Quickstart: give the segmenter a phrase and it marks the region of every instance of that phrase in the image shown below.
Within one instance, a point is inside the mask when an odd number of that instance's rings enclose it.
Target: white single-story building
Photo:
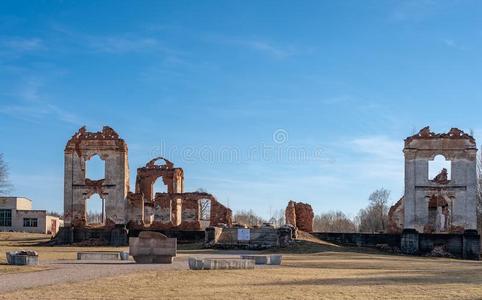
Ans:
[[[45,210],[32,210],[32,202],[30,199],[22,197],[0,197],[0,231],[13,231],[37,233],[51,234],[54,235],[58,232],[60,227],[63,226],[63,221],[59,217],[48,215]]]

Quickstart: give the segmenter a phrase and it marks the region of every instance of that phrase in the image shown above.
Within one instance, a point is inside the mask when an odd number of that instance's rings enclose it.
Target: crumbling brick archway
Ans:
[[[143,194],[146,200],[151,201],[155,198],[153,191],[154,184],[158,179],[162,178],[163,183],[167,186],[167,193],[182,193],[184,189],[184,176],[182,168],[175,168],[173,163],[162,157],[156,157],[148,162],[145,166],[137,169],[136,185],[135,192]],[[164,164],[157,164],[158,161],[164,161]]]

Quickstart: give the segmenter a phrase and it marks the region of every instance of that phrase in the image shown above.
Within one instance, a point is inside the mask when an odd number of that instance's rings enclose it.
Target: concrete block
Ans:
[[[213,270],[236,269],[254,269],[255,265],[255,261],[250,259],[233,259],[215,258],[199,259],[190,257],[188,260],[189,264],[189,268],[192,270]]]
[[[78,252],[77,255],[77,260],[88,260],[107,261],[129,260],[128,259],[128,253],[126,252]]]
[[[241,259],[243,259],[254,260],[256,265],[281,265],[282,257],[281,255],[241,255]]]
[[[7,263],[11,265],[38,265],[39,262],[38,257],[38,253],[35,251],[13,251],[11,252],[6,252]]]

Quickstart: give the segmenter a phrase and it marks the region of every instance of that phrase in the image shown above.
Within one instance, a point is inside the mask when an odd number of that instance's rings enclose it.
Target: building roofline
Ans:
[[[22,196],[0,196],[0,199],[6,199],[4,198],[11,199],[22,199],[29,200],[27,201],[33,202],[30,198]]]

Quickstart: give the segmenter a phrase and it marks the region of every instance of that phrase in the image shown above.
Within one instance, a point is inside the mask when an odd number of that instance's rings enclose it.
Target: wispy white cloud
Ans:
[[[442,39],[441,42],[446,46],[450,48],[456,49],[459,50],[465,50],[465,47],[462,46],[458,43],[455,40],[446,38],[447,39]]]
[[[286,58],[298,54],[297,50],[292,46],[287,46],[283,47],[270,42],[265,40],[253,39],[254,40],[244,39],[246,40],[240,39],[231,41],[234,43],[244,47],[265,53],[273,57],[280,59]]]
[[[41,102],[37,102],[33,103],[21,103],[8,105],[4,105],[0,106],[0,114],[6,115],[26,121],[35,123],[39,123],[43,120],[47,118],[54,118],[60,121],[76,125],[80,125],[84,123],[76,115],[64,110],[57,106],[52,104]]]
[[[96,34],[78,32],[58,23],[51,24],[51,29],[60,35],[65,44],[69,44],[83,50],[89,50],[96,53],[123,54],[149,52],[157,52],[168,55],[171,57],[183,54],[184,52],[169,47],[160,39],[150,32],[143,32],[135,33],[127,32],[120,34],[106,34],[102,35]]]
[[[23,52],[32,51],[43,50],[47,49],[45,43],[42,39],[34,37],[29,38],[19,37],[5,37],[0,39],[0,48],[4,51],[18,51]]]
[[[274,42],[268,39],[258,38],[254,38],[232,37],[216,35],[208,35],[206,38],[207,41],[228,45],[236,46],[266,54],[267,55],[276,59],[284,59],[293,56],[305,53],[309,53],[313,50],[306,47],[297,47],[293,45],[288,45]]]
[[[51,103],[48,98],[43,92],[44,86],[45,85],[44,81],[37,77],[30,77],[23,79],[21,75],[17,74],[19,77],[19,84],[11,89],[13,90],[2,93],[3,98],[8,98],[12,99],[9,104],[0,105],[0,113],[12,117],[24,120],[25,121],[37,123],[47,118],[53,118],[63,122],[78,125],[82,124],[81,120],[76,115],[65,110],[56,105]]]
[[[29,79],[25,79],[20,88],[16,89],[14,92],[14,96],[16,96],[21,99],[32,102],[40,100],[41,96],[40,95],[40,90],[43,85],[43,82],[37,78],[27,78]]]
[[[390,139],[384,136],[374,136],[370,137],[364,137],[356,138],[351,141],[352,146],[354,151],[360,152],[368,155],[372,158],[380,160],[394,160],[398,161],[400,159],[403,148],[403,141],[398,141]]]
[[[407,0],[405,1],[398,1],[395,6],[389,17],[390,21],[401,22],[406,22],[410,21],[415,22],[421,21],[433,13],[435,8],[441,1],[427,0]]]
[[[149,51],[153,50],[162,51],[171,51],[171,50],[163,46],[161,42],[157,39],[152,37],[121,36],[120,36],[85,36],[86,46],[95,51],[100,52],[116,54],[123,54],[127,53]]]

